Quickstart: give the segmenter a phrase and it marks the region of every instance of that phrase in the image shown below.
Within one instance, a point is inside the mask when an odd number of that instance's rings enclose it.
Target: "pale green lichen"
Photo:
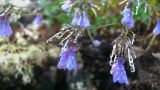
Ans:
[[[3,78],[5,79],[9,75],[14,75],[15,79],[17,79],[20,75],[22,80],[23,84],[26,84],[31,82],[34,75],[33,72],[33,61],[36,64],[42,64],[42,61],[47,59],[47,57],[52,57],[57,58],[58,56],[59,55],[55,53],[57,53],[61,50],[57,49],[59,48],[49,44],[48,46],[43,44],[34,44],[30,45],[29,46],[28,41],[26,45],[23,45],[19,43],[18,44],[16,43],[12,44],[11,42],[3,40],[0,40],[0,44],[1,42],[2,44],[0,48],[0,72],[3,76],[7,76]],[[54,47],[47,50],[45,49],[49,47]],[[9,76],[8,79],[10,79]]]

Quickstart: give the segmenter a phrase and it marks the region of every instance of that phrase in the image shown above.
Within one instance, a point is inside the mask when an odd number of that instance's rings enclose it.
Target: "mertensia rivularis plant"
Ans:
[[[149,28],[154,27],[152,32],[148,31],[147,32],[151,33],[152,38],[146,51],[150,50],[151,45],[154,44],[153,42],[160,33],[160,23],[159,12],[158,7],[154,7],[154,5],[150,4],[150,1],[142,0],[118,0],[120,1],[108,0],[62,0],[58,1],[54,0],[40,0],[36,1],[32,0],[1,0],[0,7],[0,37],[8,37],[14,42],[21,43],[22,46],[27,47],[28,40],[32,40],[31,37],[36,37],[33,42],[38,42],[39,34],[36,34],[40,31],[38,27],[42,26],[43,28],[44,23],[47,23],[51,21],[55,22],[60,28],[54,35],[50,33],[48,38],[45,44],[48,51],[52,48],[47,47],[46,43],[47,44],[53,41],[53,42],[57,40],[60,47],[60,52],[58,53],[59,57],[59,61],[56,65],[57,69],[70,70],[77,70],[78,68],[77,57],[77,53],[79,44],[79,40],[82,36],[86,35],[87,30],[90,39],[96,49],[103,45],[100,39],[96,39],[96,38],[92,36],[91,31],[96,36],[94,30],[103,28],[105,30],[99,31],[104,35],[111,34],[110,31],[112,31],[112,27],[116,27],[116,29],[113,33],[117,32],[121,29],[119,35],[115,38],[111,44],[113,48],[110,57],[109,63],[105,65],[110,65],[111,67],[110,73],[112,74],[114,83],[118,82],[118,83],[122,84],[129,85],[130,83],[127,77],[126,68],[125,70],[126,65],[130,65],[130,71],[135,72],[134,60],[136,57],[134,50],[134,44],[136,37],[135,31],[138,26],[137,24],[138,17],[145,13],[151,15],[150,20],[146,20]],[[15,16],[19,19],[22,16],[27,16],[29,15],[33,15],[32,25],[25,26],[21,23],[20,27],[23,28],[22,31],[16,31],[12,30],[10,23],[13,16]],[[5,54],[3,52],[1,59],[4,61],[11,58],[5,58],[9,56],[12,57],[10,50]],[[22,67],[21,63],[15,63],[21,66],[16,68],[21,74],[26,75],[20,71]],[[37,7],[33,10],[34,5],[30,5],[30,1],[36,3]],[[113,11],[114,15],[112,17],[110,13],[115,8],[116,10]],[[53,3],[58,2],[58,8]],[[121,11],[117,11],[117,4]],[[103,11],[98,12],[101,6]],[[150,27],[150,22],[154,24],[154,25]],[[36,26],[36,29],[30,27],[32,26]],[[105,23],[106,25],[100,25],[101,23]],[[33,47],[33,51],[38,48]],[[107,33],[103,32],[107,29]],[[121,17],[121,20],[116,18]],[[27,37],[27,40],[22,37]],[[25,51],[26,49],[24,50],[20,48],[20,50]],[[112,6],[112,3],[116,4]],[[59,25],[60,22],[63,25]],[[41,12],[36,12],[39,10]],[[119,24],[114,24],[115,22]],[[99,16],[100,13],[102,16]],[[20,21],[15,22],[19,23]],[[114,22],[113,25],[111,22]],[[40,3],[41,7],[39,7]],[[104,6],[105,8],[103,12]],[[6,50],[1,51],[4,52]],[[105,14],[103,17],[104,12]],[[17,68],[21,67],[20,69]],[[16,39],[13,38],[16,37]]]

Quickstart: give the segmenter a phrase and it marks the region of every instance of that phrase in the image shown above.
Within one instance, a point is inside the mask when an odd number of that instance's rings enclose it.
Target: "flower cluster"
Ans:
[[[91,2],[92,1],[86,1],[88,0],[84,1],[79,0],[79,1],[66,0],[62,3],[64,3],[61,7],[63,11],[68,12],[70,12],[72,6],[76,7],[75,8],[75,11],[73,17],[73,21],[72,19],[71,25],[78,26],[82,28],[90,27],[91,26],[88,15],[87,16],[86,8],[87,8],[91,9],[94,13],[96,16],[96,10],[97,10],[101,9],[96,5]]]
[[[82,33],[81,29],[78,28],[71,25],[64,25],[61,29],[61,31],[57,33],[46,41],[46,43],[47,43],[53,40],[53,38],[62,39],[60,43],[58,44],[62,45],[61,51],[60,54],[60,60],[58,64],[58,68],[61,69],[75,70],[77,67],[76,62],[75,51],[73,45],[77,43],[78,38],[81,36],[81,31]]]
[[[116,63],[118,58],[121,57],[127,56],[125,57],[127,57],[129,61],[129,65],[131,66],[131,72],[135,72],[135,67],[134,66],[133,59],[137,57],[136,56],[133,50],[133,45],[135,37],[135,35],[134,33],[131,39],[128,37],[122,34],[118,37],[118,38],[114,40],[113,44],[113,48],[112,52],[110,56],[110,63],[108,63],[112,66],[115,62]]]
[[[60,54],[60,60],[57,66],[60,69],[64,69],[73,70],[77,69],[76,59],[74,50],[72,46],[70,45],[75,44],[77,43],[77,39],[81,36],[84,29],[85,28],[89,27],[91,26],[88,15],[87,16],[86,9],[88,7],[90,7],[92,11],[96,14],[95,9],[97,9],[99,8],[90,1],[86,1],[78,0],[80,1],[65,0],[62,5],[61,8],[62,10],[66,12],[70,12],[72,6],[75,6],[75,11],[73,17],[73,19],[70,25],[65,25],[61,28],[60,32],[57,33],[48,39],[46,42],[47,43],[53,40],[53,38],[62,39],[60,43],[58,44],[62,45],[61,51]]]
[[[135,36],[134,32],[131,38],[130,38],[126,35],[122,33],[119,37],[114,40],[113,44],[113,48],[112,52],[110,56],[110,61],[109,63],[112,67],[112,71],[111,69],[112,73],[111,73],[113,76],[113,82],[114,82],[118,81],[120,84],[125,83],[127,86],[128,84],[128,82],[125,70],[123,64],[124,62],[124,58],[128,58],[129,64],[131,68],[131,72],[135,72],[134,62],[133,61],[135,57],[136,59],[136,56],[133,50],[133,45],[135,37]]]

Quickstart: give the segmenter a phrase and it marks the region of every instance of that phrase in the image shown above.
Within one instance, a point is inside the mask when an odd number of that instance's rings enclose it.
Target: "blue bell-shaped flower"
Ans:
[[[63,51],[60,58],[60,62],[59,60],[57,67],[59,68],[57,69],[62,69],[75,70],[77,69],[76,57],[73,47],[71,47],[67,48],[64,52]]]
[[[0,36],[3,37],[7,37],[11,36],[12,32],[13,33],[10,25],[9,18],[7,17],[0,17]]]
[[[91,25],[87,14],[84,10],[82,13],[75,12],[73,19],[71,24],[77,26],[83,27],[84,28],[92,26]]]
[[[132,12],[130,9],[125,9],[123,13],[123,17],[121,21],[122,24],[129,29],[132,29],[134,26],[134,22]]]
[[[124,84],[129,85],[129,84],[126,73],[124,66],[124,64],[125,60],[123,58],[119,58],[115,64],[113,64],[111,71],[111,73],[113,77],[113,81],[114,83],[119,82],[120,84]]]
[[[160,19],[158,19],[157,22],[156,26],[153,30],[153,34],[155,35],[159,35],[160,33]]]
[[[33,23],[34,25],[39,26],[42,24],[43,16],[39,15],[38,15],[34,18]]]
[[[66,12],[70,12],[69,11],[71,7],[72,1],[70,0],[66,0],[62,6],[61,7],[62,10]]]

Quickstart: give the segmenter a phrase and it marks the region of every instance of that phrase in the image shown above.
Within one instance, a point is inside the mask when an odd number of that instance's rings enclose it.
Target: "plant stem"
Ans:
[[[113,23],[111,24],[107,24],[103,25],[93,26],[86,29],[95,29],[105,27],[113,26],[120,25],[119,23]]]
[[[88,35],[90,39],[92,42],[93,44],[94,41],[93,36],[92,36],[90,31],[88,29],[87,32],[88,30]]]
[[[155,39],[157,35],[153,35],[153,36],[150,42],[149,43],[149,44],[146,49],[147,52],[151,47],[152,46]]]

